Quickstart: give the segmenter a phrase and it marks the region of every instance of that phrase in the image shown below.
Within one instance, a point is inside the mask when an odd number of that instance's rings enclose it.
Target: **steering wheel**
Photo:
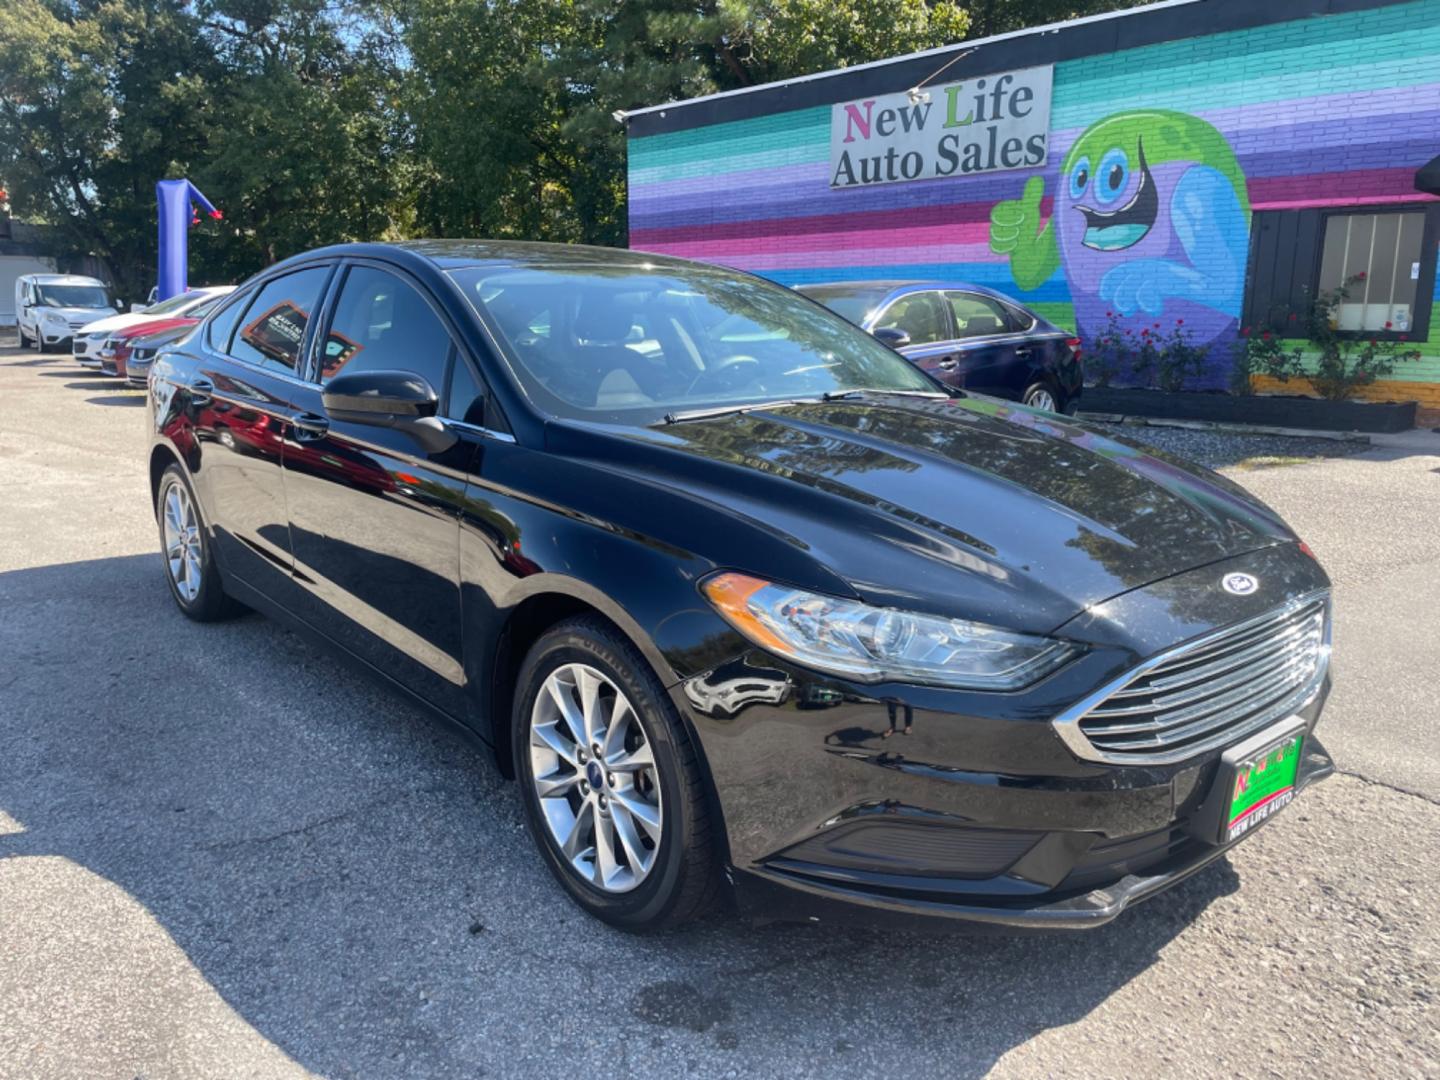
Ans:
[[[720,360],[697,375],[688,388],[687,395],[704,389],[717,390],[737,389],[753,378],[760,363],[755,357],[744,354],[735,354]],[[747,366],[754,365],[754,370]]]

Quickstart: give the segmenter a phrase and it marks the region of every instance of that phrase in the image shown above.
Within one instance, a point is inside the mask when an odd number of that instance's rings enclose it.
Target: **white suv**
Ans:
[[[105,283],[91,277],[57,274],[27,274],[16,279],[16,310],[21,346],[29,344],[43,352],[69,341],[77,331],[91,323],[117,313],[117,302]]]

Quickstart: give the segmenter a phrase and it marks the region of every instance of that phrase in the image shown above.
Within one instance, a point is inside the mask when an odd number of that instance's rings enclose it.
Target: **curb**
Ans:
[[[1306,429],[1224,422],[1141,417],[1112,413],[1087,412],[1082,410],[1077,413],[1077,418],[1093,422],[1110,423],[1132,426],[1148,426],[1173,428],[1229,434],[1242,434],[1321,439],[1340,442],[1372,443],[1372,436],[1365,433]]]

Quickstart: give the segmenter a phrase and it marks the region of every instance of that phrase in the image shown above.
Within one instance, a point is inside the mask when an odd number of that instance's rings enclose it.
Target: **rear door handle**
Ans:
[[[213,384],[210,380],[203,378],[198,378],[183,384],[184,388],[189,394],[193,403],[199,405],[207,405],[212,401]]]
[[[327,417],[312,413],[303,413],[292,416],[291,421],[297,432],[297,437],[316,438],[321,438],[328,434],[329,422]]]

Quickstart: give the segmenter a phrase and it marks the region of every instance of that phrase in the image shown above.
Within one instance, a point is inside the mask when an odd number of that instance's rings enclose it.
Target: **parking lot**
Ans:
[[[143,393],[77,368],[69,358],[0,347],[0,1076],[180,1077],[597,1075],[734,1076],[1230,1075],[1433,1076],[1440,1072],[1440,762],[1435,681],[1440,656],[1440,455],[1381,447],[1342,457],[1308,441],[1220,446],[1227,473],[1274,504],[1310,543],[1337,583],[1336,688],[1321,730],[1341,774],[1311,790],[1225,860],[1099,931],[1063,937],[927,937],[809,927],[748,928],[729,916],[665,937],[630,937],[582,917],[551,880],[526,835],[516,799],[480,750],[258,615],[204,627],[182,619],[164,589],[144,466]]]

